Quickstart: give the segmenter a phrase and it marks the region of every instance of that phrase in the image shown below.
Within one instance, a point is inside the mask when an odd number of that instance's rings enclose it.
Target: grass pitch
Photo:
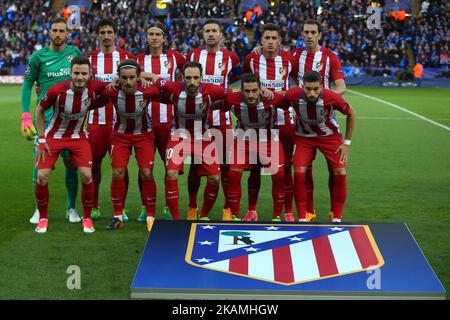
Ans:
[[[31,185],[31,176],[33,161],[31,151],[32,145],[20,135],[20,86],[1,85],[0,90],[0,175],[2,183],[0,190],[0,262],[0,299],[128,299],[130,294],[130,286],[147,238],[146,226],[136,221],[140,208],[140,200],[137,183],[137,168],[133,157],[130,162],[130,186],[126,206],[130,211],[130,221],[123,230],[109,232],[104,229],[112,216],[109,188],[111,172],[108,158],[104,160],[100,200],[103,217],[95,222],[96,232],[90,235],[84,235],[79,224],[69,224],[65,219],[65,194],[63,164],[59,162],[50,179],[49,228],[47,234],[39,235],[28,221],[34,209],[34,200]],[[344,216],[345,221],[366,222],[406,222],[422,250],[448,292],[450,288],[450,234],[450,131],[381,102],[348,91],[344,96],[357,111],[357,122],[349,155],[348,174],[348,193]],[[352,90],[393,103],[450,128],[450,89],[394,88],[375,88],[353,87]],[[314,165],[315,191],[315,206],[321,221],[326,221],[329,208],[326,165],[322,155],[318,155]],[[257,209],[263,218],[271,219],[271,178],[264,176]],[[161,218],[164,201],[163,166],[157,155],[155,171],[158,189],[157,200],[157,218]],[[67,290],[67,267],[77,265],[81,270],[81,290]],[[186,175],[180,177],[180,210],[187,211]],[[223,197],[221,193],[212,212],[212,218],[220,219]],[[246,211],[246,176],[244,176],[242,211]],[[341,126],[345,126],[342,116],[337,115]],[[199,196],[199,206],[204,185],[203,181]],[[81,213],[81,204],[78,200],[78,208]]]

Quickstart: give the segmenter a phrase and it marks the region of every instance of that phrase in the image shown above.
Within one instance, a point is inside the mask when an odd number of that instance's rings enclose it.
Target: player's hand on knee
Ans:
[[[51,151],[48,145],[45,140],[46,139],[39,139],[39,145],[37,151],[36,157],[36,161],[37,165],[40,161],[43,163],[45,163],[45,158],[46,152],[50,157],[51,155]]]
[[[344,144],[341,144],[337,150],[336,149],[335,154],[339,152],[340,152],[340,157],[339,162],[344,164],[347,163],[348,157],[348,146]]]

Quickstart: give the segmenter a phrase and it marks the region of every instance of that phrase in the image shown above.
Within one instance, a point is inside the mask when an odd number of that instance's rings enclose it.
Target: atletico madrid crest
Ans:
[[[202,268],[285,285],[292,285],[360,272],[373,268],[378,268],[385,264],[368,225],[298,225],[238,224],[192,223],[189,241],[185,259],[187,263]]]

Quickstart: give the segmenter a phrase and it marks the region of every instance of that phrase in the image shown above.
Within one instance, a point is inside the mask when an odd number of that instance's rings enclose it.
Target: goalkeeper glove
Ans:
[[[21,131],[23,136],[28,140],[32,140],[33,135],[36,135],[37,133],[36,129],[34,126],[32,120],[31,122],[31,117],[29,112],[23,112],[22,115]]]

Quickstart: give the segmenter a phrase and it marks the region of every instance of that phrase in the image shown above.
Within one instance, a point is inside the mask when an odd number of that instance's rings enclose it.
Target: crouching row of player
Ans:
[[[284,166],[292,160],[294,166],[295,198],[300,222],[306,222],[306,204],[305,171],[314,158],[316,149],[320,150],[325,156],[336,177],[333,194],[334,222],[340,222],[346,195],[346,175],[345,166],[355,120],[353,109],[338,95],[322,87],[319,72],[311,72],[304,75],[302,88],[293,88],[281,94],[262,95],[259,81],[254,74],[246,74],[242,79],[241,92],[232,92],[220,86],[202,83],[202,65],[196,62],[188,62],[183,66],[181,82],[167,81],[154,74],[147,75],[154,85],[146,86],[139,82],[140,66],[133,60],[122,61],[118,66],[119,85],[115,88],[97,80],[90,80],[91,73],[89,59],[77,56],[71,62],[71,79],[52,86],[35,110],[39,137],[39,145],[36,161],[38,172],[38,182],[36,186],[36,196],[40,217],[36,232],[45,233],[48,227],[47,209],[48,205],[48,178],[60,151],[69,150],[82,180],[83,232],[90,233],[96,231],[90,216],[93,204],[92,159],[91,151],[84,127],[87,112],[111,101],[117,114],[112,137],[112,169],[111,196],[115,216],[107,228],[112,229],[123,227],[121,216],[126,193],[124,177],[132,147],[134,148],[142,182],[142,196],[147,212],[147,228],[151,229],[155,215],[156,185],[153,177],[154,141],[150,118],[146,110],[150,100],[172,103],[174,114],[172,135],[167,145],[165,190],[166,203],[174,219],[180,219],[178,200],[178,174],[183,171],[183,160],[189,156],[193,157],[197,175],[207,177],[200,219],[209,220],[208,215],[217,197],[220,178],[220,163],[214,139],[204,139],[209,133],[206,116],[210,109],[232,110],[238,120],[237,128],[243,131],[250,129],[256,130],[257,146],[248,141],[237,141],[249,135],[235,137],[230,168],[230,185],[228,196],[234,219],[240,219],[241,182],[242,170],[255,166],[268,166],[272,168],[273,220],[279,220],[284,202]],[[283,150],[276,138],[273,121],[276,108],[286,109],[293,106],[297,114],[294,159],[283,159]],[[347,116],[345,140],[343,141],[334,114],[335,108]],[[53,117],[45,132],[43,113],[47,108],[53,108]],[[246,216],[243,220],[257,220],[256,216]],[[237,157],[243,154],[245,161],[237,161]],[[295,221],[291,213],[285,220]],[[261,152],[262,146],[267,146],[266,152]],[[263,130],[267,139],[261,139]]]

